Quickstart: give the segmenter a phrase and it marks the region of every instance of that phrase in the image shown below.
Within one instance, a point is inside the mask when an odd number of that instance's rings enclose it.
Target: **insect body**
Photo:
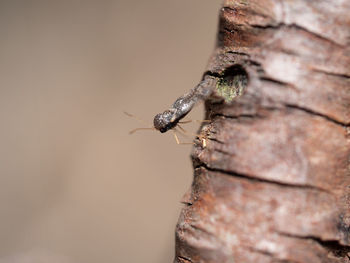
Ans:
[[[180,120],[186,116],[191,110],[197,102],[207,99],[211,95],[215,88],[217,82],[217,78],[212,76],[206,75],[202,81],[196,86],[187,93],[176,100],[168,110],[166,110],[162,113],[157,114],[154,119],[154,128],[162,133],[163,133],[177,126]]]
[[[208,99],[215,91],[216,95],[224,99],[225,103],[231,103],[234,98],[241,96],[248,83],[248,75],[245,69],[240,64],[234,64],[224,70],[225,71],[205,75],[200,83],[184,95],[180,97],[172,104],[170,108],[161,113],[157,114],[154,118],[153,127],[147,128],[138,128],[131,131],[130,134],[138,130],[157,130],[164,133],[171,129],[174,133],[174,136],[178,144],[188,144],[180,142],[175,132],[178,132],[184,135],[190,135],[179,124],[191,122],[189,121],[181,121],[191,110],[198,102]],[[197,138],[201,140],[203,147],[206,147],[206,136],[198,134],[194,134]],[[134,117],[130,114],[126,113],[128,115]]]
[[[157,130],[163,133],[167,132],[169,130],[173,130],[174,134],[177,144],[193,144],[191,143],[181,143],[176,134],[176,131],[184,135],[194,135],[187,132],[178,124],[183,123],[187,123],[191,121],[181,121],[191,110],[197,102],[207,99],[213,92],[218,82],[218,78],[208,75],[206,75],[201,82],[187,93],[176,100],[168,110],[166,110],[162,113],[157,114],[154,118],[153,127],[145,128],[138,128],[130,131],[130,135],[131,134],[139,130]],[[205,136],[194,134],[202,143],[203,147],[207,146],[206,145]],[[126,112],[124,112],[127,116],[133,117],[137,119],[141,122],[143,122],[142,120]],[[200,122],[206,122],[205,120]]]

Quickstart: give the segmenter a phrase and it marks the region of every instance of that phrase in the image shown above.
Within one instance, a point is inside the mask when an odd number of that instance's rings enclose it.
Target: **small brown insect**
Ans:
[[[162,113],[157,114],[154,118],[154,128],[162,133],[163,133],[177,126],[180,120],[186,116],[191,110],[197,102],[202,101],[206,99],[211,95],[215,88],[217,82],[217,78],[209,75],[206,75],[201,82],[187,93],[176,100],[168,110],[166,110]]]
[[[201,82],[187,93],[179,98],[172,104],[170,108],[161,113],[157,114],[154,118],[153,127],[147,128],[136,128],[129,133],[133,133],[138,130],[157,130],[164,133],[171,129],[174,133],[174,136],[178,144],[190,144],[188,143],[181,143],[175,132],[178,132],[184,135],[190,135],[178,124],[190,122],[191,121],[181,121],[192,109],[198,102],[206,100],[215,93],[214,97],[218,97],[226,103],[231,103],[234,98],[241,96],[248,83],[248,75],[244,67],[238,64],[234,64],[219,72],[213,72],[205,74]],[[207,136],[198,134],[194,134],[202,142],[202,147],[206,147],[207,143]],[[134,117],[133,115],[126,113],[128,115]],[[200,121],[204,123],[208,121]]]
[[[170,108],[166,110],[162,113],[157,114],[154,118],[153,127],[145,128],[138,128],[130,131],[130,135],[131,134],[139,130],[157,130],[163,133],[167,132],[169,130],[173,130],[175,139],[178,144],[193,144],[191,143],[181,143],[178,137],[175,132],[177,131],[185,135],[189,135],[189,133],[178,124],[191,122],[189,121],[181,121],[192,109],[198,102],[207,99],[212,93],[215,89],[218,80],[215,76],[205,75],[202,81],[196,86],[187,93],[179,98],[172,104]],[[207,146],[206,145],[206,140],[204,136],[196,134],[195,136],[201,140],[203,147]],[[137,119],[142,122],[142,120],[130,114],[125,112],[128,116],[133,117]],[[200,121],[203,122],[208,122],[206,121]],[[179,130],[176,129],[178,126]]]

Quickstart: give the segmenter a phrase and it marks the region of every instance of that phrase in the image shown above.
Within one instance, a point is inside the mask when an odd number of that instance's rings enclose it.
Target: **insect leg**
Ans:
[[[172,132],[173,130],[174,137],[176,141],[177,144],[180,145],[184,145],[195,144],[193,143],[188,143],[180,142],[180,141],[177,135],[176,136],[176,131],[178,130],[173,129]]]

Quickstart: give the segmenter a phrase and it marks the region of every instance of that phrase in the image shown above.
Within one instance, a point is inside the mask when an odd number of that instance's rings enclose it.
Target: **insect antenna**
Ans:
[[[153,127],[146,127],[144,128],[140,127],[142,128],[137,128],[130,131],[129,130],[129,134],[132,134],[140,130],[157,130]]]
[[[140,130],[157,130],[153,127],[140,127],[142,128],[137,128],[130,131],[129,130],[129,134],[132,134]],[[124,110],[124,114],[125,114],[130,117],[134,118],[139,122],[143,124],[147,125],[142,119],[136,116],[125,111]]]
[[[200,134],[197,134],[186,131],[183,127],[180,126],[180,124],[184,124],[192,122],[199,122],[201,123],[210,122],[210,120],[185,120],[183,121],[179,121],[176,126],[171,129],[172,131],[177,144],[180,145],[184,145],[195,144],[192,142],[181,142],[177,134],[178,133],[187,138],[189,138],[189,136],[194,136],[199,139],[202,143],[203,147],[207,146],[206,145],[206,137]],[[158,130],[154,127],[140,127],[142,128],[137,128],[130,131],[129,130],[129,134],[132,134],[138,131],[143,130]],[[139,122],[143,124],[148,125],[142,119],[136,116],[125,111],[124,110],[124,114],[130,117],[135,119]]]
[[[132,118],[134,118],[139,122],[143,124],[148,125],[144,120],[136,116],[125,111],[123,111],[124,114]]]

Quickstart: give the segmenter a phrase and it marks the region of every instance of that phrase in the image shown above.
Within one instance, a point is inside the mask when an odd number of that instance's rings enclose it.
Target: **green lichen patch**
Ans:
[[[235,98],[241,95],[242,95],[244,89],[247,85],[248,79],[247,80],[247,75],[245,71],[235,69],[230,71],[229,70],[228,74],[224,74],[224,76],[217,82],[216,89],[218,95],[223,97],[227,103],[229,103]]]

